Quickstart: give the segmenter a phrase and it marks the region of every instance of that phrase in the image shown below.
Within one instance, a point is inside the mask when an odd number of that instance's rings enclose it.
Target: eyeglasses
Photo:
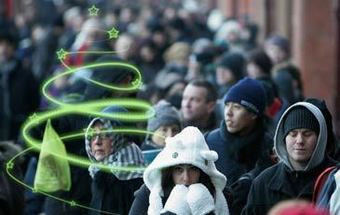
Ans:
[[[93,131],[89,131],[87,136],[87,140],[90,142],[91,142],[96,139],[99,138],[97,139],[104,140],[102,139],[110,138],[112,134],[111,132],[106,130],[102,130],[99,132],[96,131],[96,133],[93,129]]]

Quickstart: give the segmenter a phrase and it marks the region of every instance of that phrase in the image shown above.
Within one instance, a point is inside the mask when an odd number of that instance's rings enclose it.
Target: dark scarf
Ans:
[[[227,154],[231,159],[236,161],[241,164],[245,165],[248,170],[254,166],[261,152],[262,148],[262,143],[264,135],[264,127],[262,122],[260,125],[256,125],[252,131],[248,134],[244,136],[240,136],[236,134],[229,133],[227,129],[224,121],[222,121],[220,130],[222,138],[227,142]]]

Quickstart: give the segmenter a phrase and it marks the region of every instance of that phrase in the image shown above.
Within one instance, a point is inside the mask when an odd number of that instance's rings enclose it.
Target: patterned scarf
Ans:
[[[92,135],[90,133],[95,122],[100,121],[103,125],[103,129],[112,131],[113,127],[119,126],[118,122],[111,120],[104,119],[98,118],[94,118],[90,123],[86,131],[85,136],[85,143],[86,151],[90,160],[94,163],[89,166],[89,171],[92,178],[94,178],[95,175],[100,169],[97,164],[102,164],[110,167],[112,173],[120,180],[128,180],[138,178],[142,178],[143,174],[143,169],[140,167],[145,167],[142,153],[138,146],[134,143],[128,140],[127,138],[120,134],[111,132],[106,135],[112,140],[112,151],[110,155],[106,157],[102,161],[98,162],[95,158],[93,153],[91,149],[91,143],[90,143]],[[136,166],[136,170],[132,169]],[[122,170],[118,169],[122,168]]]

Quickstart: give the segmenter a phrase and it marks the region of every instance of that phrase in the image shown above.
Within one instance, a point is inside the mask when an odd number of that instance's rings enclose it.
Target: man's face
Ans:
[[[113,141],[109,135],[106,135],[109,133],[103,133],[103,131],[102,131],[104,128],[102,123],[100,122],[96,122],[92,128],[94,131],[93,130],[94,135],[92,136],[90,140],[91,148],[92,153],[97,161],[101,161],[109,155],[111,154],[112,150],[112,141]]]
[[[289,158],[290,161],[293,167],[298,170],[302,168],[303,169],[308,163],[313,153],[317,143],[317,139],[318,137],[316,132],[309,129],[305,129],[304,128],[300,129],[295,129],[289,132],[288,134],[285,138],[286,147]]]
[[[233,134],[237,133],[242,136],[247,134],[247,133],[253,129],[257,116],[254,114],[248,111],[241,105],[237,103],[232,102],[228,102],[225,106],[224,111],[224,117],[226,125],[228,132]]]
[[[194,86],[189,84],[185,89],[183,93],[183,96],[181,104],[181,109],[182,115],[185,121],[193,122],[195,121],[199,121],[203,117],[205,118],[210,115],[210,114],[213,110],[216,103],[212,101],[208,103],[206,99],[207,95],[207,90],[203,87]]]

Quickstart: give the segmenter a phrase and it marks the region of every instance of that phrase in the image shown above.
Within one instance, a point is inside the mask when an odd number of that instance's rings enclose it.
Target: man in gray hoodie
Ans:
[[[266,214],[273,205],[280,201],[290,199],[301,199],[312,200],[314,182],[318,175],[326,168],[330,166],[335,165],[335,161],[330,160],[327,156],[326,149],[328,138],[328,129],[326,119],[318,106],[308,102],[298,102],[289,107],[283,114],[278,124],[274,139],[274,147],[281,162],[263,171],[253,182],[248,198],[246,206],[241,213],[245,215],[252,214]]]

